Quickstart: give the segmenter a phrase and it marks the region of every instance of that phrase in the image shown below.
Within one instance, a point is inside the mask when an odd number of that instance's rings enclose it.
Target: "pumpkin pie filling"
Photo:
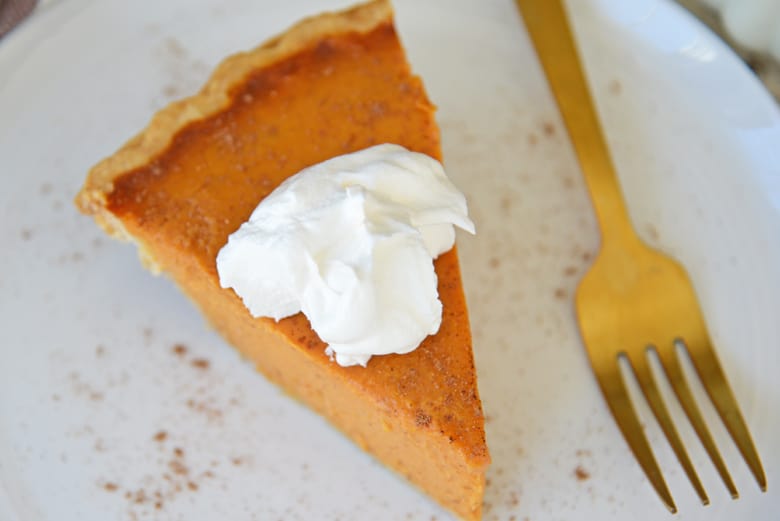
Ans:
[[[343,12],[310,19],[256,50],[225,62],[198,95],[161,112],[143,133],[93,170],[76,202],[84,212],[92,214],[111,233],[136,241],[148,265],[169,275],[200,308],[215,328],[266,376],[325,417],[359,445],[464,519],[480,518],[485,471],[490,459],[485,441],[483,413],[477,387],[467,311],[455,247],[434,262],[443,310],[441,329],[409,354],[375,356],[366,367],[343,367],[328,359],[324,345],[301,313],[277,322],[264,318],[253,318],[232,290],[220,288],[215,259],[227,239],[277,185],[305,167],[380,143],[392,143],[442,159],[433,108],[418,77],[412,75],[392,23],[392,14],[387,2],[377,1]],[[231,70],[236,80],[226,86],[219,73]],[[254,56],[263,55],[262,66],[250,65]]]

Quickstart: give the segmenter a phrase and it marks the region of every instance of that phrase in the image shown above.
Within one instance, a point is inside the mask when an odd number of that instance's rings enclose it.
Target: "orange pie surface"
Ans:
[[[147,267],[166,274],[196,303],[213,326],[267,377],[322,415],[364,449],[465,520],[480,518],[485,472],[490,460],[485,441],[483,412],[478,393],[468,317],[455,248],[435,260],[439,294],[444,307],[441,329],[409,354],[372,357],[367,367],[341,367],[326,356],[325,347],[302,314],[278,321],[253,317],[232,290],[220,288],[216,265],[217,252],[263,198],[283,180],[310,165],[379,143],[393,143],[441,159],[438,128],[421,80],[411,72],[393,26],[391,7],[380,0],[348,10],[307,19],[255,50],[226,59],[198,95],[175,103],[158,113],[147,128],[91,171],[76,201],[82,211],[92,215],[110,234],[135,242]]]

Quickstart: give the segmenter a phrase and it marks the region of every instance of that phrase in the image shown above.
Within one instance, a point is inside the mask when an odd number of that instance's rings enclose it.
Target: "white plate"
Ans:
[[[70,203],[90,166],[143,126],[153,112],[173,99],[195,91],[222,56],[257,44],[302,16],[347,4],[343,1],[256,2],[252,0],[144,2],[68,0],[50,5],[0,44],[0,242],[0,517],[30,520],[179,519],[443,519],[449,515],[261,377],[201,321],[197,312],[169,281],[143,272],[131,247],[108,240],[88,218],[78,215]],[[577,336],[570,295],[599,241],[588,198],[555,108],[512,1],[398,2],[396,22],[411,59],[438,107],[448,171],[468,195],[479,235],[460,239],[492,464],[485,519],[665,519],[669,516],[637,466],[606,409]],[[651,242],[679,256],[693,274],[721,357],[766,467],[770,491],[762,495],[707,403],[705,411],[742,497],[733,502],[675,406],[678,423],[713,504],[701,507],[653,420],[642,408],[656,453],[681,512],[677,519],[777,519],[780,458],[780,320],[780,114],[750,72],[715,38],[681,10],[665,2],[604,0],[572,3],[585,60],[637,228]],[[192,366],[196,357],[210,361],[208,370]],[[189,348],[183,357],[171,352],[176,343]]]

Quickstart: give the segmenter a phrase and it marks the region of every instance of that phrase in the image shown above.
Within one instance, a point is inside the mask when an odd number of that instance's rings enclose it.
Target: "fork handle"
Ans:
[[[623,247],[640,243],[632,225],[606,142],[584,75],[564,8],[560,0],[516,0],[560,110],[587,184],[602,234],[602,249],[609,249],[613,246]]]

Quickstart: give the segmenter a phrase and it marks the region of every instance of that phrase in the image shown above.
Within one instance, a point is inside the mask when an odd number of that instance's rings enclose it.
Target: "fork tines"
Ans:
[[[650,366],[650,356],[656,356],[680,404],[731,496],[736,499],[738,492],[696,403],[683,371],[679,355],[683,351],[687,354],[715,408],[763,492],[766,490],[766,479],[760,460],[741,413],[712,347],[709,342],[697,342],[692,349],[683,339],[677,339],[673,344],[662,346],[648,346],[642,354],[631,357],[624,351],[618,357],[625,360],[636,378],[643,394],[678,460],[703,504],[708,504],[709,500],[676,429],[662,397]],[[647,441],[629,397],[624,382],[619,374],[598,376],[610,407],[626,439],[649,479],[670,510],[676,513],[676,507]]]

